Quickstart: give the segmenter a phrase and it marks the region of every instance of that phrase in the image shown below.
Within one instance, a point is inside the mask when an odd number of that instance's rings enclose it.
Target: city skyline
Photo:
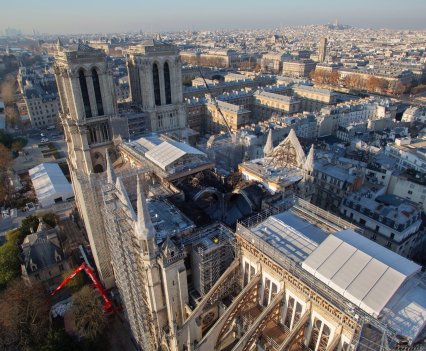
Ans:
[[[170,1],[143,3],[132,0],[127,1],[121,12],[117,12],[117,3],[110,0],[100,2],[96,0],[89,3],[78,0],[61,7],[52,0],[47,0],[40,3],[33,3],[26,0],[21,0],[3,6],[3,19],[1,32],[10,27],[21,29],[25,34],[34,32],[56,34],[104,33],[145,31],[149,32],[187,30],[205,30],[267,28],[333,23],[336,19],[341,23],[359,27],[399,29],[426,29],[425,22],[426,2],[419,0],[410,0],[403,3],[396,0],[385,1],[379,0],[373,3],[363,0],[353,3],[340,3],[334,0],[320,2],[311,0],[300,3],[290,3],[273,0],[262,2],[236,0],[232,2],[222,0],[201,4],[191,0],[176,2]],[[16,24],[16,13],[20,14],[20,24]],[[62,15],[66,12],[67,16]]]

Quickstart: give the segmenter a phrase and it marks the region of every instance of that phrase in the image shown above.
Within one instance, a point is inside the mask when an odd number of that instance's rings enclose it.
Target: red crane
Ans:
[[[101,283],[92,270],[87,264],[88,263],[84,262],[76,269],[66,278],[62,282],[51,294],[51,296],[55,295],[59,291],[77,274],[81,271],[84,270],[91,280],[93,284],[100,294],[103,300],[103,308],[105,312],[114,312],[113,305]]]

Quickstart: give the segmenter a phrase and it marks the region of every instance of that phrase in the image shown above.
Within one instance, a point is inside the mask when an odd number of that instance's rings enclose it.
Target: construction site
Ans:
[[[61,98],[64,107],[70,102],[79,108],[65,110],[62,118],[68,145],[70,172],[77,205],[85,225],[97,273],[92,280],[103,298],[105,310],[110,310],[108,293],[115,287],[136,346],[142,350],[187,351],[191,350],[276,351],[422,350],[426,320],[426,294],[425,277],[419,265],[364,237],[361,228],[309,203],[313,187],[314,147],[305,153],[293,128],[275,148],[271,130],[263,151],[252,160],[222,108],[228,106],[216,101],[206,80],[201,76],[211,99],[210,104],[223,133],[209,138],[205,148],[190,146],[182,94],[180,62],[177,49],[169,44],[151,38],[130,50],[129,73],[133,98],[146,110],[151,131],[133,140],[126,138],[111,89],[111,73],[104,53],[79,42],[67,50],[58,42],[56,75],[66,99]],[[102,85],[86,84],[85,69],[92,70],[88,62],[96,62],[100,75],[93,69],[92,75],[102,80]],[[158,74],[164,70],[168,87],[163,93]],[[111,131],[98,140],[92,132],[104,127]],[[84,264],[77,269],[92,274]],[[88,93],[97,104],[91,107]],[[148,83],[153,76],[155,89]],[[236,165],[245,161],[239,172]]]

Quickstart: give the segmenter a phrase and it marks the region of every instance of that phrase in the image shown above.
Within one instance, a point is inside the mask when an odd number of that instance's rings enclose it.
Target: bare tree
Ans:
[[[10,150],[2,144],[0,142],[0,204],[7,200],[10,196],[11,189],[9,180],[8,171],[10,167],[12,162],[12,158]]]
[[[8,286],[0,296],[0,350],[17,350],[30,351],[34,349],[34,345],[41,345],[47,334],[49,323],[49,305],[41,285],[26,286],[22,280],[18,278],[9,284]]]
[[[103,311],[102,305],[97,291],[85,285],[80,291],[73,295],[73,306],[72,310],[75,318],[75,322],[78,333],[82,336],[91,341],[95,340],[100,336],[107,326],[107,319]]]
[[[15,104],[14,106],[7,106],[5,109],[5,114],[9,125],[13,127],[16,125],[18,125],[20,116],[19,112]]]
[[[12,161],[12,157],[10,151],[7,147],[0,143],[0,171],[7,171],[10,167]]]
[[[7,76],[5,81],[2,83],[1,88],[1,94],[2,98],[6,105],[12,104],[15,102],[16,84],[16,78],[12,75],[8,75],[10,76]]]

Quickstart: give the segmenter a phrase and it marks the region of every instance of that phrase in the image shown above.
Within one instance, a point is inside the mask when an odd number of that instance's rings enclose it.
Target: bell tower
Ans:
[[[69,159],[71,166],[82,171],[86,174],[103,172],[106,167],[106,163],[104,150],[111,142],[114,134],[122,134],[124,130],[117,130],[117,107],[111,69],[105,53],[101,50],[95,49],[81,42],[65,49],[59,41],[55,58],[55,74],[62,108],[61,121],[64,127],[68,148]]]
[[[111,69],[106,55],[104,51],[92,48],[81,41],[65,48],[58,40],[54,68],[61,104],[60,118],[64,129],[68,152],[68,161],[77,207],[84,221],[96,265],[101,279],[108,289],[115,283],[110,263],[110,254],[103,227],[100,186],[96,180],[106,176],[107,165],[106,152],[112,145],[113,135],[127,135],[127,123],[117,116],[117,107]]]
[[[139,105],[147,115],[147,124],[152,131],[165,131],[182,128],[186,127],[186,109],[183,100],[181,63],[178,50],[176,46],[158,40],[150,39],[139,45],[129,47],[127,58],[127,62],[131,95],[134,103]]]

